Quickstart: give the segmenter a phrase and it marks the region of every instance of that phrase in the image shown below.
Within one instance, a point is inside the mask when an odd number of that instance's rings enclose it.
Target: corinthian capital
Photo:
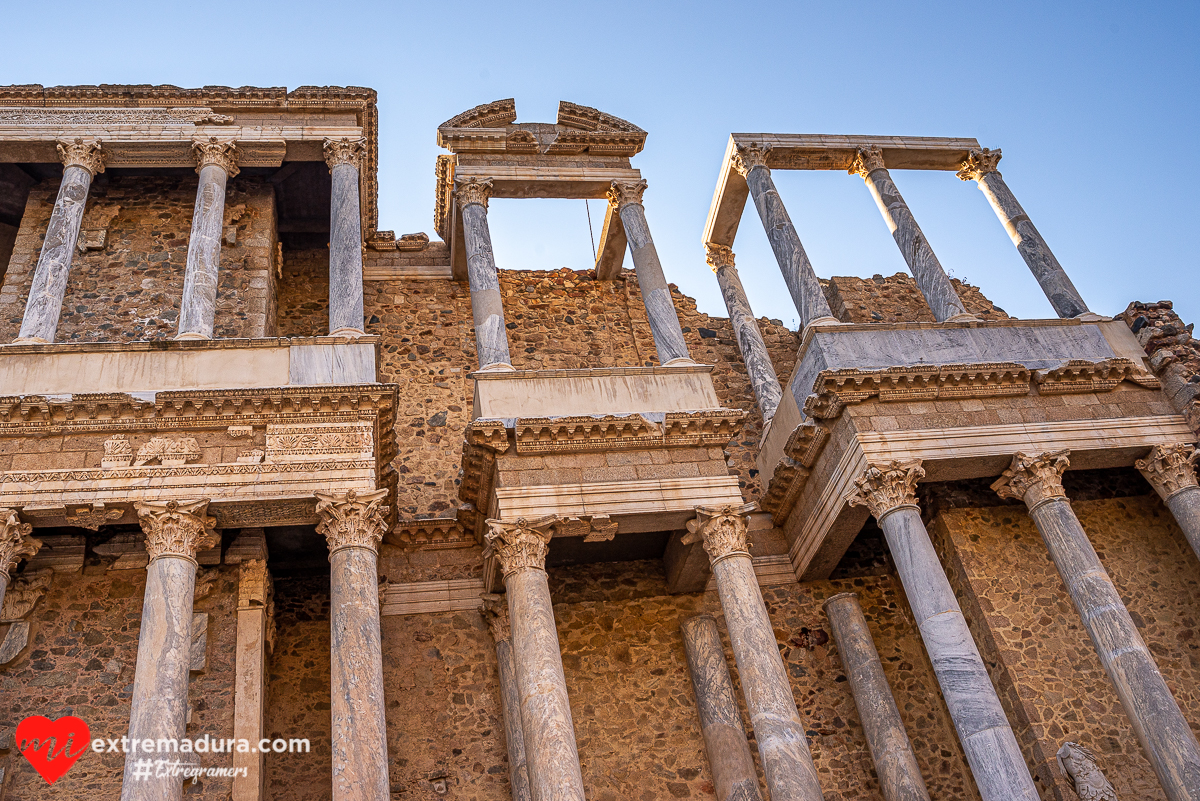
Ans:
[[[772,145],[764,145],[751,144],[742,146],[737,146],[731,160],[732,167],[745,178],[753,169],[761,167],[766,169],[768,155],[772,149]]]
[[[31,558],[42,545],[41,541],[31,537],[32,528],[31,524],[21,523],[16,509],[8,508],[0,508],[0,572],[7,578],[22,559]]]
[[[552,526],[559,521],[557,515],[551,515],[532,520],[520,518],[514,524],[494,519],[487,520],[488,530],[485,534],[486,546],[483,557],[496,556],[500,562],[503,575],[507,576],[520,570],[528,568],[544,570],[545,559],[552,534]]]
[[[1194,466],[1200,458],[1200,452],[1190,445],[1182,444],[1156,445],[1147,457],[1136,461],[1135,466],[1158,493],[1164,501],[1181,491],[1198,484]]]
[[[917,507],[916,496],[916,483],[926,474],[919,459],[902,461],[894,460],[885,465],[870,465],[862,476],[855,480],[855,491],[845,496],[845,500],[852,506],[866,506],[878,522],[890,512],[903,507]]]
[[[146,548],[151,560],[163,557],[178,557],[194,561],[197,551],[213,547],[218,541],[214,532],[215,518],[206,515],[208,498],[194,501],[135,502],[134,507],[138,515],[140,525],[146,537]]]
[[[78,166],[88,170],[92,177],[99,173],[104,172],[107,153],[102,151],[102,144],[100,140],[92,138],[85,139],[78,138],[73,140],[58,140],[56,146],[64,167]]]
[[[606,194],[611,206],[618,210],[623,207],[630,204],[641,204],[643,194],[648,185],[645,179],[635,181],[613,181]]]
[[[963,162],[956,174],[962,181],[977,180],[986,174],[998,171],[997,166],[999,161],[1002,157],[1001,149],[991,150],[987,148],[971,151]]]
[[[486,595],[483,599],[483,604],[480,612],[489,629],[491,636],[497,644],[511,639],[511,631],[508,606],[504,596],[496,595]]]
[[[332,139],[325,139],[323,145],[323,154],[330,171],[335,167],[341,165],[350,165],[359,170],[366,153],[365,139],[352,140],[347,138],[338,140]]]
[[[748,524],[747,515],[758,507],[756,503],[741,505],[728,505],[720,507],[696,507],[697,517],[687,523],[688,534],[681,539],[685,545],[700,541],[712,564],[725,558],[736,555],[749,556],[750,541],[748,537]]]
[[[331,554],[344,548],[360,547],[376,552],[386,530],[386,499],[389,491],[385,488],[365,493],[359,493],[353,490],[338,494],[314,493],[318,500],[316,511],[320,519],[316,530],[325,537]]]
[[[493,188],[493,179],[478,179],[469,177],[455,180],[454,194],[460,207],[475,204],[482,205],[486,210]]]
[[[706,261],[715,273],[722,268],[735,269],[735,254],[729,246],[709,242],[705,243],[706,255]]]
[[[991,487],[1001,498],[1015,498],[1024,501],[1031,510],[1045,501],[1067,498],[1060,478],[1069,465],[1069,449],[1033,455],[1019,452],[1014,456],[1010,466]]]
[[[206,139],[193,139],[193,155],[197,162],[196,172],[200,172],[204,167],[212,165],[222,168],[225,172],[228,178],[234,178],[240,170],[237,164],[238,151],[235,142],[218,140],[215,136]]]
[[[878,169],[886,169],[881,150],[873,145],[858,149],[848,170],[848,174],[856,174],[865,178],[871,171]]]

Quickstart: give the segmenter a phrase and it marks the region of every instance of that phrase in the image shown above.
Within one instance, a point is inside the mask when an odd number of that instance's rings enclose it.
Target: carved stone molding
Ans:
[[[871,172],[878,169],[886,169],[881,150],[875,145],[858,149],[848,169],[848,174],[856,174],[865,178]]]
[[[54,571],[50,569],[43,569],[32,572],[27,570],[21,575],[14,579],[7,589],[0,612],[0,622],[13,622],[23,619],[31,612],[37,601],[45,595],[51,583]]]
[[[8,108],[0,109],[0,126],[45,126],[62,127],[73,126],[154,125],[225,125],[235,121],[232,117],[215,113],[209,108],[176,107],[172,108]]]
[[[1174,444],[1170,445],[1156,445],[1148,456],[1135,462],[1136,467],[1165,501],[1179,492],[1198,485],[1195,466],[1200,460],[1200,452],[1194,446],[1185,444]]]
[[[196,439],[192,437],[175,438],[163,437],[153,437],[149,442],[139,448],[132,467],[140,467],[150,462],[157,461],[164,467],[180,466],[200,458],[201,451]]]
[[[637,181],[613,181],[606,193],[610,205],[618,211],[625,206],[631,204],[642,204],[642,198],[648,184],[644,178]]]
[[[744,177],[748,175],[752,170],[759,167],[766,168],[768,155],[772,149],[772,145],[762,145],[751,144],[737,147],[732,158],[732,165],[736,171]]]
[[[88,170],[92,177],[99,173],[104,172],[107,155],[102,149],[102,142],[97,139],[77,138],[73,140],[57,140],[56,147],[64,166],[78,166]]]
[[[430,519],[398,521],[385,541],[389,544],[401,547],[425,550],[436,550],[469,547],[476,544],[473,533],[465,531],[463,526],[457,518],[430,518]]]
[[[866,506],[878,522],[890,512],[903,507],[917,508],[916,484],[926,473],[918,460],[894,460],[885,465],[870,465],[862,476],[854,480],[855,490],[843,498],[852,506]]]
[[[161,557],[175,557],[195,561],[197,551],[214,547],[220,541],[214,531],[215,519],[207,515],[208,498],[191,501],[177,501],[155,502],[139,501],[134,503],[141,527],[146,536],[146,549],[151,561]]]
[[[1098,761],[1093,752],[1077,743],[1067,741],[1056,754],[1056,760],[1061,771],[1072,783],[1076,793],[1082,801],[1118,801],[1118,797],[1114,788],[1099,768]]]
[[[991,487],[1001,498],[1013,498],[1024,501],[1031,510],[1046,501],[1067,498],[1060,478],[1069,465],[1069,449],[1033,455],[1019,452],[1013,457],[1011,465]]]
[[[832,419],[838,417],[846,405],[859,403],[876,396],[882,402],[894,402],[993,397],[1025,395],[1030,392],[1031,371],[1019,363],[994,363],[890,367],[878,370],[848,369],[820,371],[814,384],[813,394],[807,397],[803,407],[806,415],[822,419]]]
[[[531,454],[553,452],[584,452],[638,449],[661,447],[724,446],[739,432],[745,417],[744,411],[731,409],[667,413],[661,423],[656,423],[639,416],[579,416],[552,418],[517,418],[512,431],[517,454]],[[471,428],[471,441],[503,453],[508,447],[507,431],[502,424],[476,423]]]
[[[469,177],[455,180],[454,194],[461,208],[475,203],[486,208],[493,189],[493,182],[491,178],[481,180]]]
[[[971,151],[963,162],[956,174],[962,181],[978,180],[984,175],[998,171],[998,163],[1002,156],[1001,149],[992,150],[987,148]]]
[[[514,524],[491,518],[486,521],[488,529],[485,534],[486,547],[483,555],[485,559],[494,556],[499,560],[503,575],[507,576],[524,569],[544,570],[546,556],[554,525],[560,520],[556,514],[530,520],[521,517]]]
[[[706,262],[712,268],[714,272],[722,268],[735,269],[735,255],[730,246],[710,242],[705,243],[706,255]]]
[[[0,572],[9,577],[21,560],[33,557],[42,545],[41,541],[31,537],[32,525],[20,522],[17,509],[0,508]]]
[[[236,177],[240,171],[238,164],[238,149],[235,142],[218,140],[215,136],[207,139],[193,139],[192,151],[197,164],[196,171],[200,172],[205,166],[214,165],[224,170],[228,178]]]
[[[441,124],[438,128],[490,128],[501,127],[515,122],[517,115],[515,107],[515,99],[510,98],[479,105],[461,113]]]
[[[784,453],[777,464],[760,502],[763,511],[771,514],[774,523],[779,526],[786,520],[807,482],[811,468],[815,463],[829,437],[829,430],[810,421],[806,421],[795,428],[785,444]]]
[[[564,518],[555,526],[555,536],[566,537],[581,537],[584,542],[600,542],[612,540],[616,535],[619,525],[606,514],[597,515],[580,517],[570,516]]]
[[[339,494],[315,493],[318,502],[315,509],[320,519],[316,530],[326,538],[331,555],[340,549],[355,547],[366,548],[376,553],[387,529],[386,516],[387,509],[385,501],[389,493],[386,488],[363,493],[352,490]]]
[[[505,596],[491,594],[483,596],[480,613],[487,625],[494,641],[498,644],[502,642],[511,640],[511,630],[508,606]]]
[[[751,544],[748,535],[748,515],[757,509],[756,502],[739,506],[729,505],[718,507],[696,507],[697,517],[687,523],[688,534],[681,539],[683,544],[701,543],[712,564],[729,557],[737,555],[743,555],[750,559],[749,548]]]
[[[366,156],[366,143],[365,139],[350,140],[345,138],[338,140],[326,138],[323,142],[323,155],[330,172],[335,167],[341,165],[352,165],[356,170],[360,169]]]
[[[1038,385],[1040,395],[1073,394],[1110,391],[1126,380],[1147,388],[1156,389],[1162,386],[1155,376],[1138,367],[1132,360],[1124,358],[1112,358],[1095,361],[1081,360],[1070,360],[1056,368],[1034,371],[1033,378]]]

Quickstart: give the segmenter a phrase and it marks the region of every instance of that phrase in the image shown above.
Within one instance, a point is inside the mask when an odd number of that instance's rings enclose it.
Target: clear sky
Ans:
[[[202,3],[8,3],[3,12],[6,44],[0,50],[0,84],[172,83],[178,85],[361,85],[379,90],[381,229],[432,232],[436,125],[473,105],[515,96],[520,122],[553,122],[559,99],[591,105],[647,129],[647,147],[633,162],[648,180],[647,214],[667,276],[713,314],[726,314],[713,276],[704,263],[701,236],[727,138],[732,131],[967,136],[1006,153],[1000,167],[1007,182],[1095,312],[1118,313],[1132,300],[1173,299],[1184,320],[1200,321],[1196,234],[1200,197],[1190,183],[1200,125],[1200,2],[1185,3],[706,3],[483,3]],[[1053,316],[1048,304],[977,187],[946,173],[896,172],[893,176],[945,267],[1018,317]],[[860,178],[840,173],[776,172],[776,182],[819,276],[892,274],[906,267]],[[498,264],[505,269],[589,268],[593,261],[584,201],[493,201],[490,219]],[[734,248],[755,313],[794,324],[796,316],[751,203]],[[605,209],[592,200],[590,212],[597,238]]]

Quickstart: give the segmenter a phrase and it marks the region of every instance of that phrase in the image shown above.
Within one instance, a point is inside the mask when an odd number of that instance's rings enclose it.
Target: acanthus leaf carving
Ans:
[[[687,523],[688,534],[681,539],[683,544],[701,543],[712,564],[731,556],[743,555],[749,558],[748,515],[757,509],[757,503],[739,505],[726,505],[719,507],[696,507],[697,517]]]
[[[613,181],[606,195],[611,206],[618,210],[629,204],[642,204],[642,198],[648,184],[645,178],[637,181]]]
[[[92,177],[104,171],[107,155],[102,149],[102,144],[99,139],[91,138],[77,138],[73,140],[57,140],[56,147],[64,167],[77,166],[88,170]]]
[[[359,170],[366,155],[366,143],[365,139],[352,140],[347,138],[337,139],[327,139],[323,140],[323,155],[330,172],[334,168],[341,165],[349,165]]]
[[[157,460],[164,467],[181,466],[200,457],[201,453],[197,440],[192,437],[173,438],[165,437],[153,437],[149,442],[139,448],[133,467],[139,467]],[[106,442],[106,458],[109,444]]]
[[[735,269],[735,254],[729,246],[711,242],[705,243],[706,255],[706,262],[712,269],[714,273],[723,268]]]
[[[1069,465],[1069,449],[1032,455],[1021,452],[1015,454],[1010,465],[998,480],[990,486],[1001,498],[1013,498],[1024,501],[1031,510],[1043,503],[1052,500],[1067,499],[1060,477]]]
[[[214,531],[215,519],[207,515],[208,499],[189,501],[138,501],[133,504],[146,537],[146,548],[151,561],[161,557],[177,557],[194,561],[197,551],[206,550],[215,546],[219,541]]]
[[[220,140],[216,137],[210,137],[206,140],[202,138],[193,139],[192,151],[197,163],[196,171],[200,172],[205,167],[210,165],[220,167],[230,179],[236,177],[240,171],[238,164],[238,149],[235,142],[227,140]]]
[[[730,162],[734,168],[742,177],[747,177],[751,171],[757,168],[768,168],[767,159],[772,149],[772,145],[748,144],[737,146]]]
[[[1167,445],[1156,445],[1147,457],[1136,461],[1135,466],[1165,501],[1179,492],[1198,485],[1195,466],[1200,459],[1200,452],[1192,445],[1179,443]]]
[[[916,483],[926,475],[919,459],[906,460],[893,460],[883,465],[870,465],[854,483],[856,489],[844,497],[849,506],[866,506],[878,522],[890,512],[903,507],[916,507]]]
[[[859,147],[848,169],[848,174],[855,174],[865,178],[870,172],[880,169],[886,169],[881,150],[877,146]]]
[[[495,556],[500,562],[502,573],[506,577],[520,570],[527,569],[543,570],[553,527],[560,520],[556,514],[530,520],[523,517],[512,523],[496,519],[488,519],[486,523],[484,559]]]
[[[326,538],[331,557],[338,550],[355,547],[365,548],[377,553],[387,527],[386,516],[387,488],[366,492],[351,490],[338,494],[315,493],[317,500],[316,512],[320,520],[316,530]]]
[[[480,179],[468,177],[464,178],[455,178],[454,195],[460,207],[475,204],[481,205],[486,209],[492,192],[493,184],[492,179]]]
[[[54,572],[51,568],[31,572],[27,571],[13,580],[6,591],[0,613],[0,622],[13,622],[23,619],[32,611],[38,600],[44,596],[50,586]]]
[[[31,537],[32,525],[20,521],[17,509],[0,508],[0,572],[9,577],[21,560],[33,557],[42,545],[41,541]]]
[[[962,181],[978,180],[987,174],[998,171],[998,163],[1002,156],[1001,148],[993,150],[986,148],[972,150],[963,162],[956,174]]]

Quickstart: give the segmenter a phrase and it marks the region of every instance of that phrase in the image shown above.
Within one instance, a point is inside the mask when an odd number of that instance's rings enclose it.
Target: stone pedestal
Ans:
[[[252,559],[241,562],[238,592],[237,633],[235,657],[235,685],[234,738],[256,743],[265,736],[266,685],[267,659],[274,636],[272,582],[265,559]],[[233,767],[245,769],[245,774],[233,777],[232,801],[261,801],[264,797],[263,752],[249,753],[233,752]]]
[[[709,556],[764,771],[770,798],[818,801],[823,798],[804,731],[748,550],[746,515],[756,507],[751,504],[742,507],[697,508],[697,518],[688,523],[689,542],[701,541]]]
[[[42,542],[31,537],[32,525],[20,522],[17,510],[9,508],[0,508],[0,606],[1,608],[13,572],[22,559],[28,559],[35,555],[41,546]]]
[[[1195,448],[1189,445],[1158,445],[1152,450],[1148,457],[1137,461],[1135,465],[1164,501],[1186,537],[1194,552],[1200,557],[1200,491],[1194,466],[1200,454]]]
[[[885,801],[928,801],[929,795],[897,707],[889,686],[856,594],[842,593],[829,598],[824,605],[843,666],[848,677]]]
[[[493,184],[491,180],[458,179],[455,184],[455,197],[462,220],[477,352],[480,370],[512,369],[497,268],[495,262],[487,219],[487,204]]]
[[[64,165],[63,176],[31,285],[17,343],[49,343],[54,341],[71,265],[92,179],[104,169],[104,157],[99,140],[77,139],[73,141],[58,141],[57,148]]]
[[[324,154],[332,179],[330,236],[329,247],[329,328],[331,336],[355,337],[364,335],[363,260],[363,243],[360,204],[360,170],[365,151],[365,140],[335,140],[325,139]]]
[[[1080,524],[1062,488],[1061,475],[1068,465],[1067,450],[1033,455],[1018,453],[993,488],[1000,496],[1023,499],[1043,539],[1144,750],[1170,801],[1200,801],[1200,745],[1163,679],[1154,660]]]
[[[530,792],[533,801],[584,801],[584,791],[560,650],[544,564],[552,527],[558,518],[552,516],[531,521],[521,519],[514,523],[487,520],[485,557],[495,555],[500,564],[505,583],[516,677],[520,706]]]
[[[511,640],[511,631],[507,601],[499,596],[487,596],[481,611],[496,646],[501,696],[501,706],[510,770],[510,794],[513,801],[530,801],[531,797],[521,715],[521,696],[517,683]]]
[[[220,540],[213,532],[214,518],[206,515],[208,499],[191,501],[141,502],[134,503],[145,537],[149,560],[133,686],[128,737],[129,741],[179,739],[185,736],[194,594],[198,551],[213,547]],[[179,801],[183,794],[183,778],[159,775],[152,766],[150,776],[137,775],[138,762],[173,757],[130,751],[126,756],[121,794],[121,801]]]
[[[1036,801],[1040,798],[1017,742],[919,513],[915,495],[916,481],[925,474],[918,460],[869,467],[855,483],[857,490],[845,499],[852,505],[867,506],[883,530],[927,652],[983,801]]]
[[[211,339],[214,325],[226,185],[227,180],[238,175],[236,144],[211,138],[193,142],[193,151],[198,163],[199,179],[187,255],[177,339]]]

